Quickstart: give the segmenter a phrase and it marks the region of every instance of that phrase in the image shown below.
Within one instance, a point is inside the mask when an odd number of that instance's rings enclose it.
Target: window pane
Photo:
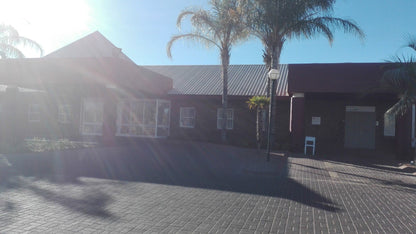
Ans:
[[[156,109],[156,102],[154,101],[146,101],[145,105],[144,122],[145,125],[155,125]]]
[[[155,126],[144,126],[143,129],[143,133],[140,135],[153,136],[155,135]]]
[[[67,123],[71,121],[72,117],[72,110],[71,105],[66,104],[62,104],[58,106],[58,121],[62,123]]]
[[[129,132],[128,126],[121,126],[120,129],[120,134],[128,134]]]
[[[144,105],[143,101],[136,101],[132,103],[131,110],[130,109],[131,113],[130,117],[132,122],[132,123],[137,124],[142,124],[143,122],[143,111]]]
[[[165,102],[159,102],[158,113],[158,125],[161,126],[159,125],[165,126],[169,126],[170,107],[170,104]]]
[[[181,107],[180,110],[180,126],[183,127],[188,127],[193,128],[195,124],[195,108],[193,107]]]
[[[233,119],[233,110],[231,109],[227,109],[226,114],[227,119]]]
[[[226,127],[228,129],[233,129],[233,120],[227,120]]]
[[[29,105],[28,116],[28,120],[31,122],[39,122],[40,120],[40,108],[39,104],[31,104]]]
[[[102,102],[98,100],[91,99],[89,100],[84,100],[83,111],[83,133],[86,134],[100,135],[102,134],[103,112],[103,107],[104,107]]]
[[[182,121],[182,126],[187,127],[194,127],[194,119],[192,118],[183,118]]]

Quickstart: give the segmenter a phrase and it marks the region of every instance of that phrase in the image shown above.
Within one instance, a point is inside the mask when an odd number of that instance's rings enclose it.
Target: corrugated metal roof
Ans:
[[[172,95],[222,95],[221,65],[184,65],[182,66],[143,66],[146,68],[163,75],[172,78],[173,82],[173,89],[168,93]],[[267,79],[267,70],[265,65],[230,65],[228,72],[229,76],[228,87],[228,94],[232,96],[243,96],[266,95]],[[287,88],[288,66],[286,65],[280,65],[280,72],[281,76],[277,83],[276,96],[288,96]]]
[[[114,58],[32,58],[30,59],[0,59],[0,84],[29,87],[38,87],[42,88],[45,85],[58,85],[79,84],[99,84],[105,86],[114,86],[129,92],[140,92],[158,95],[165,95],[168,91],[172,89],[172,79],[155,72],[146,69],[126,60]]]

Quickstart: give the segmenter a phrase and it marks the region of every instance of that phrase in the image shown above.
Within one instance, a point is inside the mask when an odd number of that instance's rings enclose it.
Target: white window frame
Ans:
[[[103,132],[104,107],[104,103],[101,99],[93,98],[86,98],[85,100],[84,98],[81,108],[81,135],[98,136],[102,136]],[[85,108],[86,102],[91,102],[98,106],[97,110],[101,109],[100,112],[101,112],[103,116],[102,115],[101,121],[89,122],[85,121]],[[97,132],[89,132],[85,131],[86,127],[87,126],[95,126],[94,130],[95,129],[99,129],[98,130]]]
[[[71,123],[72,119],[72,105],[68,104],[59,104],[58,107],[58,122],[61,123]]]
[[[234,110],[231,108],[227,108],[226,111],[230,113],[227,113],[226,116],[226,128],[227,130],[231,130],[233,129],[234,121]],[[223,108],[218,108],[217,111],[217,129],[222,129],[223,114],[222,113]]]
[[[170,110],[169,112],[168,121],[167,125],[163,125],[158,123],[159,108],[159,104],[165,103],[169,103],[169,111],[170,109],[170,101],[155,99],[126,99],[124,100],[120,100],[117,105],[117,127],[116,136],[135,137],[147,137],[151,138],[168,137],[166,136],[158,136],[158,128],[166,128],[169,136],[170,126]],[[142,102],[142,117],[143,123],[140,123],[133,121],[132,117],[130,108],[129,110],[128,123],[123,123],[123,111],[124,105],[128,104],[130,106],[136,102]],[[155,115],[154,124],[145,124],[146,107],[146,103],[155,102]],[[140,127],[146,129],[150,129],[154,128],[154,134],[141,134],[123,133],[121,131],[123,127],[131,128]]]
[[[33,104],[29,104],[28,109],[28,121],[31,122],[40,122],[41,120],[41,114],[40,105],[36,103],[31,103]]]
[[[196,111],[195,107],[180,107],[180,119],[179,123],[181,128],[193,128],[195,127],[195,123]],[[188,125],[184,123],[188,123],[190,122],[184,120],[186,119],[190,119],[194,120],[192,122],[191,121],[192,125]],[[189,112],[192,111],[194,112]],[[194,114],[189,114],[192,113]],[[187,116],[188,115],[190,116]]]

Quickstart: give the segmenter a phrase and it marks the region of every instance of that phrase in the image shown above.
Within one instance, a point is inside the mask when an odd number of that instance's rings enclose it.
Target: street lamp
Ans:
[[[272,81],[270,89],[270,95],[269,110],[268,129],[267,148],[267,161],[270,161],[270,157],[271,139],[271,134],[272,114],[272,109],[274,100],[275,84],[276,80],[278,79],[280,74],[279,70],[275,69],[271,69],[268,73],[268,78]]]

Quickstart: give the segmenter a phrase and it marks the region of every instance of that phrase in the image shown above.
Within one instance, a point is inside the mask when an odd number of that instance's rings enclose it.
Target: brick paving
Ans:
[[[0,233],[416,233],[416,177],[391,165],[340,160],[273,156],[271,166],[265,163],[255,150],[205,144],[173,143],[158,147],[144,144],[137,147],[72,151],[51,155],[55,162],[50,173],[39,173],[40,169],[31,171],[24,165],[15,162],[17,173],[0,183]],[[252,169],[266,168],[261,174]]]

